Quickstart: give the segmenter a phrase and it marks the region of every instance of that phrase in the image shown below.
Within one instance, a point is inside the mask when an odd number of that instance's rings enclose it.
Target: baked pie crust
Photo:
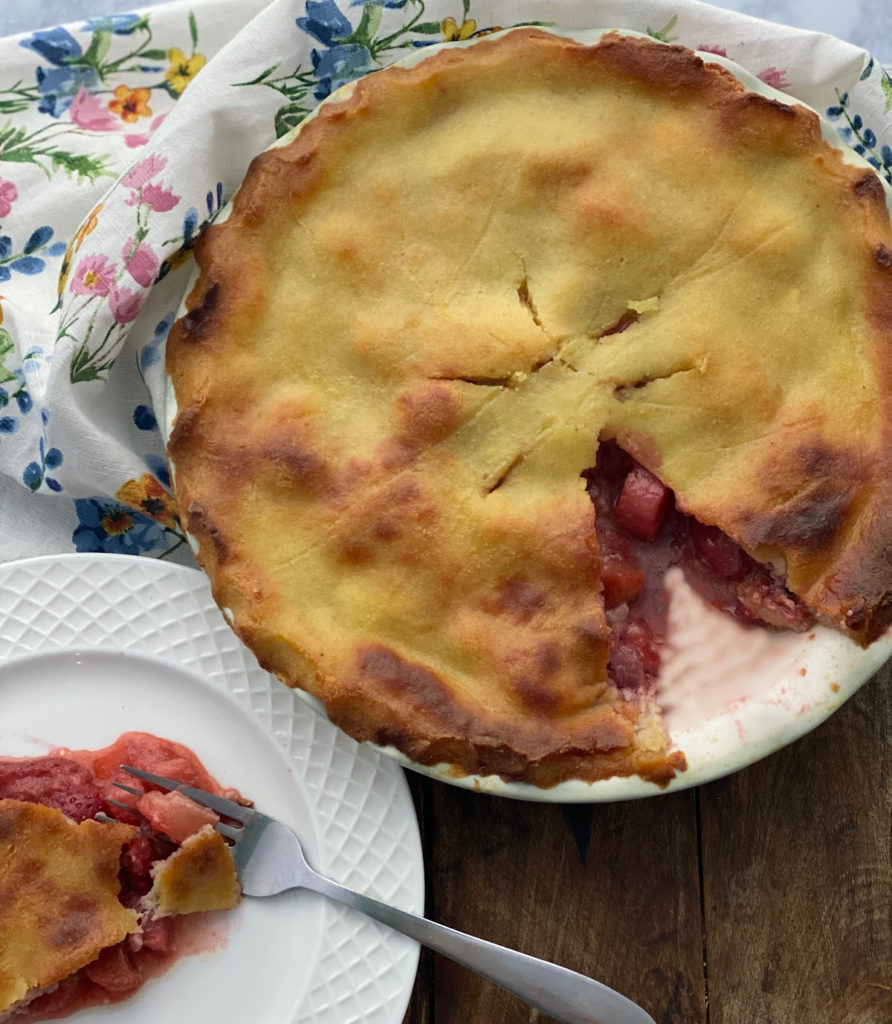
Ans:
[[[160,917],[235,908],[240,899],[241,891],[229,846],[212,825],[208,824],[185,840],[167,859],[158,863],[153,870],[153,886],[144,902]]]
[[[376,73],[324,104],[291,141],[256,158],[225,222],[209,229],[195,247],[200,276],[168,341],[167,358],[178,410],[169,442],[179,508],[220,605],[264,666],[322,701],[330,718],[356,738],[394,746],[417,762],[541,785],[631,773],[664,784],[685,762],[669,745],[653,695],[617,689],[607,672],[611,634],[601,593],[602,563],[593,508],[580,474],[595,463],[599,440],[615,440],[674,493],[679,508],[725,533],[772,570],[823,621],[867,645],[892,618],[892,414],[892,230],[880,179],[824,142],[814,113],[748,92],[730,73],[683,48],[611,34],[592,47],[531,28]]]
[[[121,850],[138,830],[124,823],[103,824],[90,819],[76,824],[58,809],[22,801],[0,798],[0,1015],[35,992],[47,989],[94,960],[102,949],[116,944],[138,930],[136,911],[124,907],[118,900],[120,885],[118,877]]]

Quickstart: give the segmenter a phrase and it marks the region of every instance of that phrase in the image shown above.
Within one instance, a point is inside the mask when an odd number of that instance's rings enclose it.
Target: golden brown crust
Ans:
[[[609,636],[599,591],[600,563],[591,505],[578,474],[593,464],[598,438],[617,438],[677,493],[681,506],[732,535],[758,557],[786,567],[790,587],[826,620],[866,643],[890,621],[890,372],[892,234],[881,187],[823,142],[813,113],[750,94],[728,73],[682,48],[611,35],[591,48],[531,28],[437,54],[412,69],[393,68],[360,81],[346,100],[324,105],[293,142],[257,157],[225,223],[208,230],[196,249],[201,275],[168,342],[168,365],[180,410],[169,443],[179,503],[219,602],[265,666],[324,701],[331,718],[357,738],[395,745],[414,760],[545,785],[633,772],[664,783],[678,767],[652,704],[618,694],[605,678]]]
[[[207,911],[232,909],[238,904],[241,893],[233,860],[228,847],[220,834],[209,824],[183,842],[179,848],[165,860],[155,865],[152,870],[153,887],[145,899],[146,904],[160,917]]]
[[[94,960],[102,949],[116,944],[138,929],[136,914],[118,901],[121,848],[138,830],[125,824],[102,824],[89,819],[77,825],[58,810],[33,803],[4,799],[0,801],[0,1013],[37,990],[49,987]]]

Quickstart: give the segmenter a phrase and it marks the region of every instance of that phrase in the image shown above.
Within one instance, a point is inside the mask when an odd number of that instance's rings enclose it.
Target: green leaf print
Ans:
[[[883,68],[881,78],[881,84],[885,99],[885,112],[888,113],[892,107],[892,76]]]
[[[669,35],[675,27],[678,19],[678,15],[674,15],[663,28],[655,30],[648,26],[646,30],[647,34],[653,38],[663,42],[670,43],[675,41],[678,37]]]
[[[439,35],[442,30],[442,26],[441,22],[433,21],[416,23],[411,30],[416,33],[427,35]]]
[[[4,328],[0,326],[0,385],[16,379],[16,375],[5,366],[6,358],[14,349],[14,344],[8,331]]]

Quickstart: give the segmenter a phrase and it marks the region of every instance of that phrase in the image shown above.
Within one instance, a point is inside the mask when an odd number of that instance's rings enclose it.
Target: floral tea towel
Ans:
[[[191,559],[173,504],[160,427],[164,421],[164,341],[189,281],[194,240],[233,194],[253,156],[296,125],[338,86],[432,44],[465,40],[523,23],[563,29],[616,27],[636,30],[661,40],[729,56],[768,83],[816,107],[887,180],[892,180],[892,79],[867,53],[827,36],[781,27],[687,0],[590,0],[274,0],[195,0],[171,3],[140,13],[111,15],[0,41],[0,560],[54,552],[103,551]]]

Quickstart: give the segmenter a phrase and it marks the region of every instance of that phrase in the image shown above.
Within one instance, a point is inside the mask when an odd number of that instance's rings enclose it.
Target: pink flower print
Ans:
[[[131,323],[137,316],[142,305],[143,293],[135,291],[123,286],[114,286],[109,293],[109,305],[116,323],[121,324]]]
[[[768,85],[780,90],[788,88],[790,83],[786,79],[786,70],[771,66],[765,69],[758,74],[758,78]]]
[[[141,133],[129,133],[124,136],[124,141],[129,148],[137,148],[148,143],[152,135],[164,120],[167,114],[161,114],[153,119],[147,132]]]
[[[132,167],[121,179],[121,183],[125,188],[140,189],[163,169],[167,163],[167,159],[161,155],[150,154]]]
[[[727,50],[716,45],[711,45],[703,44],[696,47],[698,51],[715,54],[723,57],[727,57]]]
[[[119,122],[108,110],[106,106],[97,99],[89,94],[85,88],[81,86],[69,108],[72,120],[77,126],[83,129],[97,131],[117,130]]]
[[[113,264],[109,264],[106,256],[101,254],[85,256],[76,267],[69,289],[76,294],[106,296],[113,287],[116,273],[116,268]]]
[[[125,243],[123,250],[123,255],[127,271],[136,282],[144,287],[148,287],[153,283],[159,267],[159,260],[150,247],[144,243],[137,244],[135,239],[131,237]]]
[[[142,201],[147,204],[156,212],[166,212],[174,208],[179,202],[181,197],[170,190],[159,184],[150,183],[142,189]]]
[[[18,198],[18,194],[17,189],[14,183],[8,180],[0,179],[0,218],[7,216],[11,212],[12,205]]]

